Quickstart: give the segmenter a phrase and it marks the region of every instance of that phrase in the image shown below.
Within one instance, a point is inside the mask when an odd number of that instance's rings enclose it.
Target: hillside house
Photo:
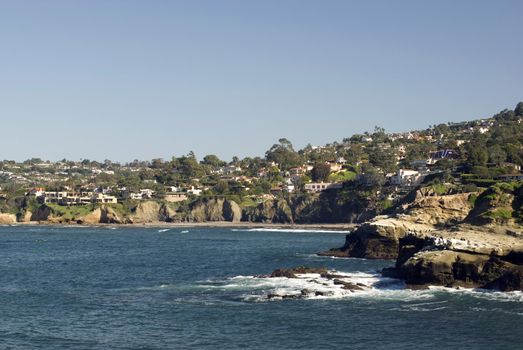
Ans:
[[[339,183],[334,183],[314,182],[312,183],[308,183],[304,186],[306,191],[310,193],[320,192],[322,191],[336,189],[341,189],[343,184]]]
[[[171,203],[180,202],[186,200],[188,198],[186,194],[177,192],[172,192],[174,193],[166,193],[164,197],[164,199],[168,202],[173,202]]]
[[[419,171],[415,170],[403,169],[399,169],[396,174],[396,175],[391,177],[390,180],[392,185],[407,186],[413,186],[419,184],[423,178],[423,175]]]

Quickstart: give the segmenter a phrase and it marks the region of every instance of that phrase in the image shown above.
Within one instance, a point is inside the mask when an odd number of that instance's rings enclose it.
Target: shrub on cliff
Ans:
[[[523,192],[523,182],[514,182],[510,183],[498,183],[491,186],[476,198],[473,208],[467,217],[467,221],[477,225],[488,224],[507,224],[514,220],[522,220]]]

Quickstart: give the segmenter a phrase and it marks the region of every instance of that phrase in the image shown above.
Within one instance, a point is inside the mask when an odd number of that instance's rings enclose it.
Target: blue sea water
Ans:
[[[143,228],[9,226],[0,228],[0,349],[334,349],[523,349],[523,296],[520,292],[508,293],[456,290],[440,288],[417,291],[406,290],[399,281],[380,279],[375,272],[393,262],[358,259],[336,259],[314,256],[316,252],[342,245],[344,233],[258,231],[224,228]],[[267,295],[274,292],[297,293],[311,282],[307,278],[299,280],[258,278],[252,276],[269,273],[277,268],[301,265],[329,268],[351,276],[356,281],[368,281],[372,286],[367,290],[300,299],[268,300]]]

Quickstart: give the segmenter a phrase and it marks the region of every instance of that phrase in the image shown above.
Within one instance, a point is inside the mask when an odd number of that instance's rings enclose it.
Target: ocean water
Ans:
[[[0,226],[0,349],[334,349],[523,349],[523,294],[437,288],[415,291],[405,289],[401,281],[381,278],[376,271],[394,262],[318,257],[313,253],[343,244],[345,233],[233,229],[225,228],[121,228]],[[327,268],[362,287],[361,291],[352,292],[312,274],[296,279],[256,277],[283,267],[294,267],[300,265]],[[277,297],[269,299],[268,295],[301,295],[304,290],[305,298],[287,299]]]

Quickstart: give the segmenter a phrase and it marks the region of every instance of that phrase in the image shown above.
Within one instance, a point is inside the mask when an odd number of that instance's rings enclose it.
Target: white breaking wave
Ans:
[[[219,290],[233,294],[239,294],[241,300],[249,302],[260,302],[292,298],[311,299],[315,300],[353,298],[413,302],[417,303],[404,305],[399,311],[431,311],[442,310],[446,308],[445,301],[433,301],[442,293],[459,293],[478,298],[506,302],[523,302],[523,292],[498,292],[474,289],[437,287],[431,287],[427,289],[415,290],[407,289],[402,281],[395,279],[383,277],[376,273],[328,271],[337,277],[329,279],[322,277],[318,274],[297,274],[298,278],[276,277],[238,276],[229,278],[220,282],[199,284],[201,288]],[[359,289],[346,289],[340,281],[359,287]]]
[[[161,233],[162,232],[166,232],[170,230],[171,229],[161,229],[157,231]]]
[[[288,228],[290,229],[284,228],[253,228],[251,229],[231,229],[231,230],[236,232],[240,231],[249,232],[275,232],[298,233],[350,233],[353,231],[341,230],[329,230],[307,229],[296,229]]]

